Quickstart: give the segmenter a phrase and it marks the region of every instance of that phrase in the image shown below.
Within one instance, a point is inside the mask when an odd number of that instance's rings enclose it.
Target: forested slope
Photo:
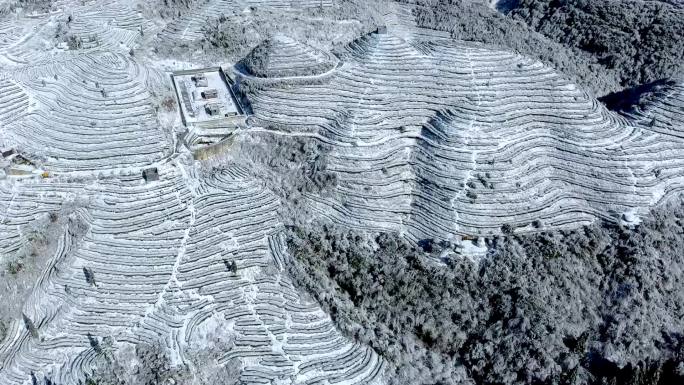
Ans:
[[[684,327],[683,232],[684,205],[678,201],[655,210],[638,227],[628,228],[605,223],[576,230],[523,236],[506,236],[489,241],[490,255],[478,264],[458,255],[450,243],[426,240],[416,249],[394,234],[358,232],[331,227],[292,228],[287,235],[291,254],[290,271],[298,285],[308,290],[323,306],[343,331],[368,344],[395,365],[394,381],[399,384],[420,383],[537,384],[673,384],[684,382]]]
[[[520,0],[517,6],[511,10],[508,16],[516,20],[521,20],[532,28],[550,39],[576,51],[590,54],[596,62],[608,70],[617,72],[621,86],[628,87],[651,82],[664,78],[680,76],[684,67],[684,9],[681,2],[668,3],[659,1],[621,0],[600,1],[584,0]]]

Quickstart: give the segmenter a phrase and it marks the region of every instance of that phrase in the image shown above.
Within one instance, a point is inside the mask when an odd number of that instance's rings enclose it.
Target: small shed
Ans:
[[[157,181],[159,180],[158,168],[148,168],[144,170],[143,169],[142,175],[146,182]]]
[[[376,33],[379,34],[387,34],[387,27],[385,26],[380,26],[376,29]]]
[[[195,86],[198,87],[207,87],[208,85],[208,81],[205,75],[203,74],[199,74],[194,76],[193,75],[192,79],[195,83]]]
[[[222,114],[221,113],[221,108],[219,104],[213,103],[212,104],[208,104],[205,106],[205,110],[207,114],[214,116]]]
[[[217,98],[218,96],[218,91],[215,89],[208,89],[204,91],[203,90],[201,94],[204,99],[210,99]]]

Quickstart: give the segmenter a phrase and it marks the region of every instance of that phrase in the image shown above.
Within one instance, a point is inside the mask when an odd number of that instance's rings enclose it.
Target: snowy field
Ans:
[[[195,161],[189,151],[169,70],[233,64],[162,58],[152,52],[161,41],[198,42],[207,15],[253,7],[287,11],[294,2],[275,0],[246,1],[212,0],[169,20],[152,17],[133,1],[61,1],[55,2],[54,11],[37,16],[18,13],[0,20],[0,149],[13,147],[47,173],[44,177],[0,179],[0,262],[3,266],[33,244],[38,221],[61,223],[34,281],[16,292],[17,309],[3,319],[7,334],[0,343],[0,385],[75,384],[86,379],[98,357],[99,344],[111,343],[113,354],[141,343],[162,344],[176,364],[190,362],[198,349],[212,345],[216,366],[238,363],[240,381],[251,384],[386,384],[386,362],[371,348],[343,335],[318,305],[294,287],[286,272],[288,253],[282,238],[284,219],[278,213],[283,203],[254,169],[234,164],[209,166]],[[450,41],[444,34],[413,27],[408,9],[391,7],[384,16],[385,35],[365,31],[350,42],[320,56],[331,62],[287,83],[251,77],[251,82],[264,82],[249,95],[253,113],[248,127],[235,134],[246,142],[270,132],[318,139],[327,145],[327,168],[340,179],[329,195],[305,193],[304,204],[321,219],[361,229],[398,231],[413,242],[426,238],[452,239],[500,233],[503,224],[521,232],[543,229],[573,228],[626,213],[637,222],[639,214],[684,189],[684,84],[673,85],[630,116],[617,115],[554,70],[519,55],[471,43]],[[271,68],[286,73],[306,67],[312,53],[287,39],[293,53],[272,55]],[[145,183],[140,174],[144,168],[158,167],[160,180]],[[333,0],[297,2],[304,8],[331,7]],[[6,272],[1,283],[8,288],[18,285]],[[56,37],[56,31],[67,31],[69,47]],[[465,247],[480,257],[481,247]]]

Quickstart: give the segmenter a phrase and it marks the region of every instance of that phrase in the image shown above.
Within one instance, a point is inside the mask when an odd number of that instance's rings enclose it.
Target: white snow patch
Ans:
[[[478,263],[487,255],[488,248],[484,242],[480,242],[476,243],[472,241],[464,241],[461,245],[461,255],[469,259],[474,263]]]
[[[640,224],[642,220],[638,213],[636,209],[631,209],[627,211],[626,211],[622,214],[620,218],[620,222],[625,225],[632,226]]]

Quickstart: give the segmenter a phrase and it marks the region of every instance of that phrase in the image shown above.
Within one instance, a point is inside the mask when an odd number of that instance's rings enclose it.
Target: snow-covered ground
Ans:
[[[7,321],[7,336],[0,344],[0,385],[29,384],[33,381],[72,384],[84,379],[96,358],[91,339],[111,337],[122,352],[141,342],[161,343],[176,363],[189,362],[197,348],[223,338],[231,344],[215,345],[217,365],[238,362],[243,383],[301,383],[384,384],[386,362],[372,349],[343,335],[321,308],[296,290],[284,269],[289,256],[282,235],[281,201],[255,169],[227,163],[210,172],[185,148],[177,109],[163,107],[165,98],[174,94],[170,76],[174,61],[153,55],[153,47],[170,38],[198,44],[207,16],[237,6],[233,2],[210,0],[202,8],[179,16],[168,24],[141,13],[132,1],[58,3],[73,19],[62,13],[0,21],[0,138],[3,148],[15,148],[47,173],[45,177],[0,179],[0,262],[5,262],[32,241],[31,230],[36,221],[69,206],[69,217],[20,310],[37,328],[36,338],[19,316]],[[683,130],[684,85],[678,84],[628,119],[613,112],[550,68],[519,55],[470,43],[450,41],[444,34],[411,27],[410,9],[394,7],[386,11],[387,34],[367,33],[338,50],[340,64],[313,75],[282,79],[249,79],[263,82],[253,94],[251,127],[239,130],[239,136],[275,134],[315,138],[327,144],[327,170],[335,173],[340,181],[327,196],[305,192],[303,200],[313,216],[360,229],[398,231],[413,241],[428,238],[455,240],[499,234],[504,223],[519,231],[535,231],[531,223],[541,223],[544,229],[575,227],[618,213],[626,223],[638,223],[639,214],[684,187]],[[281,49],[271,65],[283,71],[307,66],[307,49],[298,49],[289,59]],[[81,39],[80,49],[55,49],[57,28]],[[257,0],[238,3],[287,10],[293,1]],[[466,242],[461,251],[474,260],[485,257],[487,247]],[[152,166],[158,168],[160,180],[144,182],[141,171]],[[204,66],[185,57],[177,61],[177,70]],[[321,2],[308,0],[299,6],[316,7]],[[84,271],[93,272],[94,282],[87,282]]]

